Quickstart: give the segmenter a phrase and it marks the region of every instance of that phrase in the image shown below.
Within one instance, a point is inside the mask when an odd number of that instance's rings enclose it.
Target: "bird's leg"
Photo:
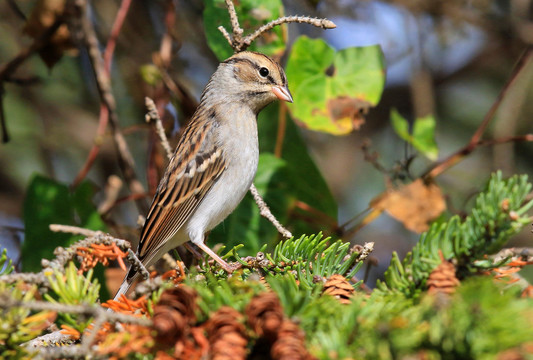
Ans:
[[[197,251],[195,247],[188,242],[187,242],[183,244],[186,249],[190,252],[192,253],[195,258],[200,260],[204,258],[203,257],[202,254],[198,251]]]
[[[206,245],[202,242],[198,242],[200,243],[194,243],[199,247],[219,264],[226,272],[231,273],[241,267],[241,264],[230,265],[220,257]]]

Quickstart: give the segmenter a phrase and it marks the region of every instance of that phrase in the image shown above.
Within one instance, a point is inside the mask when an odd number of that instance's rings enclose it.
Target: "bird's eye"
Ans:
[[[260,67],[259,74],[263,77],[267,77],[269,74],[269,70],[267,68],[263,67],[261,69]]]

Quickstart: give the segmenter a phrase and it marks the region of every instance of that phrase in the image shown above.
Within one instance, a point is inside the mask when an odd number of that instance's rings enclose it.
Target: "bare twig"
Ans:
[[[100,107],[99,123],[95,140],[91,149],[83,166],[78,173],[74,181],[72,186],[75,187],[85,178],[97,157],[107,126],[109,118],[108,108],[102,104]],[[105,48],[103,57],[104,59],[104,68],[108,75],[110,74],[112,58],[119,34],[131,4],[131,0],[123,0],[118,11],[113,24],[110,35]]]
[[[14,0],[7,0],[7,3],[15,14],[22,20],[27,22],[27,18],[23,11],[20,9],[16,1]]]
[[[253,33],[249,35],[244,38],[243,43],[245,46],[242,50],[246,49],[255,39],[276,26],[286,23],[304,23],[308,24],[325,29],[333,29],[337,26],[331,21],[327,19],[312,18],[305,16],[289,16],[287,17],[282,17],[272,21],[262,26]]]
[[[98,330],[104,322],[117,323],[116,322],[134,324],[144,326],[152,326],[152,320],[122,313],[109,312],[104,308],[90,304],[78,305],[69,305],[58,303],[54,303],[39,301],[24,302],[19,300],[14,300],[7,292],[0,295],[0,308],[7,309],[15,307],[30,309],[36,311],[50,311],[90,316],[95,318],[91,333],[83,338],[81,345],[76,345],[56,347],[49,347],[51,343],[64,343],[69,339],[58,331],[35,338],[24,345],[29,350],[39,348],[39,355],[49,359],[76,356],[80,356],[85,357],[89,354],[91,345],[95,337]]]
[[[143,326],[151,326],[152,322],[150,319],[139,317],[121,313],[109,312],[100,306],[91,304],[77,305],[71,305],[41,301],[35,301],[27,302],[13,299],[8,293],[1,293],[0,297],[2,301],[0,301],[0,308],[5,309],[16,307],[25,308],[37,311],[50,311],[75,314],[79,314],[97,317],[97,316],[101,316],[110,322],[117,322],[135,324]]]
[[[48,287],[48,281],[42,272],[37,273],[13,273],[0,276],[0,282],[9,284],[19,282],[19,281],[30,284],[36,284],[41,286]]]
[[[356,261],[358,262],[363,261],[369,256],[374,249],[375,242],[368,242],[363,245],[362,249],[359,249],[359,256],[358,256]]]
[[[233,46],[232,40],[230,35],[227,31],[223,26],[219,26],[218,29],[223,35],[228,42],[230,46]]]
[[[496,254],[491,256],[495,262],[499,262],[507,258],[516,258],[526,262],[533,262],[533,248],[521,247],[514,247],[512,248],[505,248],[501,250]]]
[[[53,224],[49,226],[51,230],[57,232],[64,232],[86,236],[86,238],[79,241],[67,248],[59,247],[54,250],[55,259],[50,261],[43,259],[42,262],[43,268],[53,268],[64,272],[64,268],[67,262],[74,258],[77,254],[78,249],[88,247],[92,244],[99,244],[110,245],[114,243],[123,250],[131,251],[131,246],[129,242],[125,240],[116,238],[100,231],[94,231],[73,226]],[[129,255],[127,260],[134,261],[134,259],[129,259]]]
[[[242,38],[243,30],[240,26],[239,24],[238,17],[236,13],[234,5],[232,0],[225,0],[226,5],[228,9],[231,24],[233,33],[233,41],[236,42],[240,43]]]
[[[250,191],[254,199],[260,210],[260,214],[271,222],[276,228],[281,235],[286,238],[291,238],[292,236],[291,232],[284,228],[271,212],[269,208],[262,198],[259,194],[253,182],[250,188]]]
[[[113,135],[114,143],[118,153],[119,165],[132,193],[137,194],[143,194],[144,190],[136,175],[134,161],[120,128],[118,116],[116,110],[116,104],[114,96],[112,92],[109,73],[106,71],[100,51],[98,46],[98,42],[94,28],[86,13],[87,0],[74,0],[77,16],[73,22],[76,31],[81,37],[82,43],[86,47],[95,76],[98,90],[102,104],[106,107],[109,114],[109,119]],[[148,210],[148,205],[144,198],[140,198],[136,202],[138,208],[141,213],[146,213]]]
[[[333,29],[337,27],[332,21],[325,19],[321,19],[304,16],[292,16],[282,17],[272,21],[262,26],[251,34],[243,38],[242,35],[244,31],[240,26],[233,2],[232,0],[225,0],[229,15],[232,28],[233,37],[229,33],[223,26],[219,26],[218,28],[233,49],[235,53],[246,50],[250,46],[253,41],[264,33],[279,25],[286,23],[305,23],[325,29]]]
[[[153,100],[146,96],[145,100],[145,104],[148,110],[147,114],[145,115],[145,119],[148,123],[152,120],[155,124],[157,133],[161,141],[161,143],[166,152],[167,158],[171,159],[173,153],[166,136],[164,128],[161,119],[159,115],[155,104]]]
[[[463,159],[477,148],[482,143],[481,138],[486,129],[507,93],[509,89],[515,82],[521,73],[531,61],[533,57],[533,46],[529,46],[523,53],[516,64],[509,78],[504,86],[499,93],[497,98],[487,113],[479,126],[471,138],[468,144],[443,160],[435,162],[422,176],[424,178],[434,178]]]
[[[132,266],[136,268],[136,270],[141,272],[141,274],[145,280],[149,278],[150,274],[142,262],[131,249],[128,249],[128,255],[127,259],[131,262],[132,262]]]
[[[96,236],[99,232],[97,231],[92,230],[75,226],[56,224],[51,224],[49,227],[51,231],[56,232],[68,233],[78,235],[82,235],[88,237]]]

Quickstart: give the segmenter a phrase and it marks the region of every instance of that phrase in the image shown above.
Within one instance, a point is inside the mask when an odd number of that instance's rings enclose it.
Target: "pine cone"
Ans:
[[[322,293],[327,294],[333,296],[337,299],[343,304],[349,304],[355,290],[352,286],[346,279],[343,275],[335,274],[328,278],[324,286]]]
[[[158,303],[154,308],[153,327],[157,333],[156,338],[157,342],[170,346],[183,339],[189,326],[196,321],[195,313],[196,301],[196,293],[190,288],[184,286],[180,286],[175,288],[167,290],[163,292]]]
[[[210,346],[210,359],[215,360],[242,360],[246,359],[247,351],[247,339],[245,335],[245,326],[240,321],[242,315],[233,308],[225,306],[219,309],[208,321],[205,328],[208,335]]]
[[[263,337],[271,342],[276,339],[279,328],[283,320],[284,316],[283,310],[278,298],[274,292],[264,292],[253,298],[248,305],[245,310],[248,320],[248,324],[259,337]]]
[[[445,260],[443,256],[442,252],[440,252],[441,264],[434,269],[429,276],[427,283],[428,289],[428,293],[433,294],[440,292],[447,294],[451,294],[455,292],[455,289],[460,283],[456,276],[455,267],[451,262]]]
[[[271,349],[271,356],[273,360],[311,360],[315,358],[309,354],[305,346],[305,334],[296,324],[286,319],[281,325],[278,333],[278,337]]]

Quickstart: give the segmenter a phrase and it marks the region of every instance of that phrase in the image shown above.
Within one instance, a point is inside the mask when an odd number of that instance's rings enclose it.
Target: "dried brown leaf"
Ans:
[[[402,223],[409,230],[419,233],[426,231],[429,227],[429,223],[438,217],[446,208],[446,204],[440,188],[434,183],[430,183],[426,184],[422,179],[418,179],[411,183],[392,190],[387,191],[371,201],[370,206],[375,209],[381,211],[385,211],[391,216]]]

